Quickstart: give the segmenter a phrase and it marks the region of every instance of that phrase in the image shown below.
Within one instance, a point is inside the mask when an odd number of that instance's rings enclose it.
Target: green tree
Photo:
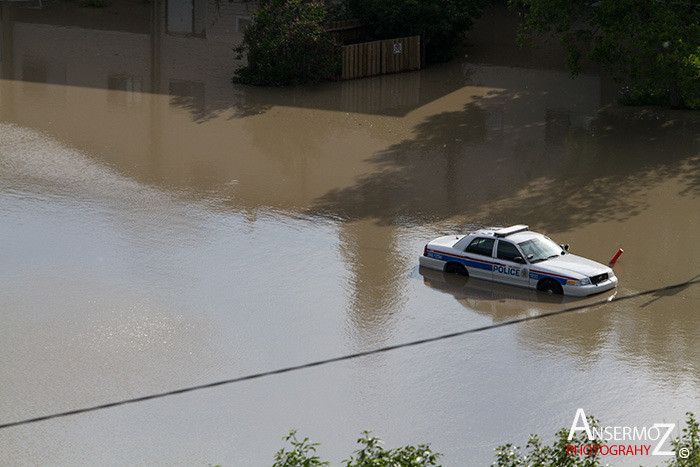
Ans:
[[[554,443],[550,446],[544,445],[537,435],[531,435],[524,451],[510,443],[496,447],[496,459],[492,467],[597,467],[601,465],[601,455],[599,450],[590,450],[587,455],[573,454],[569,451],[569,446],[604,445],[604,440],[590,441],[583,432],[576,433],[569,441],[569,429],[563,428],[556,435]],[[363,447],[355,451],[349,459],[343,461],[345,467],[421,467],[436,466],[441,455],[431,451],[429,443],[416,446],[408,446],[387,450],[381,446],[382,442],[379,438],[370,436],[371,432],[365,431],[357,441]],[[678,437],[671,442],[676,455],[666,463],[671,467],[700,467],[700,426],[693,413],[687,412],[686,426]],[[272,467],[318,467],[331,465],[314,454],[319,443],[310,443],[308,437],[299,442],[296,436],[296,430],[291,430],[283,439],[291,444],[292,449],[288,451],[283,448],[275,454],[275,462]],[[587,419],[590,427],[600,429],[600,423],[590,415]]]
[[[301,441],[297,441],[296,434],[297,430],[293,429],[283,439],[292,445],[292,450],[287,451],[283,448],[275,454],[275,462],[272,467],[318,467],[331,465],[327,462],[320,461],[320,458],[314,455],[316,448],[321,443],[310,443],[308,437]]]
[[[700,466],[700,425],[695,419],[693,413],[687,412],[686,427],[682,430],[682,434],[672,442],[673,449],[676,454],[676,456],[670,460],[668,464],[672,467],[695,467]]]
[[[472,27],[474,20],[481,16],[488,1],[484,0],[443,0],[437,1],[415,0],[346,0],[348,10],[356,17],[366,20],[379,38],[388,38],[417,35],[421,35],[426,47],[426,58],[431,61],[444,61],[453,57],[458,47],[463,43],[464,33]]]
[[[382,441],[376,437],[370,437],[370,432],[366,431],[358,441],[364,447],[355,451],[349,459],[343,461],[347,467],[422,467],[435,466],[440,454],[432,452],[429,444],[420,444],[416,446],[407,446],[389,450],[384,449],[381,445]],[[317,467],[331,465],[327,462],[322,461],[314,454],[319,443],[310,443],[308,437],[299,442],[296,437],[296,430],[290,430],[290,433],[283,439],[291,444],[292,449],[288,451],[283,448],[276,453],[274,467]]]
[[[247,57],[247,64],[236,71],[233,81],[254,85],[272,85],[277,86],[310,82],[315,82],[332,77],[339,72],[340,58],[340,48],[322,27],[326,13],[323,1],[317,0],[262,0],[260,7],[253,17],[252,23],[245,30],[242,43],[235,49],[239,59]]]
[[[520,30],[520,40],[544,36],[548,39],[556,37],[566,50],[568,67],[574,75],[580,72],[580,60],[585,57],[598,63],[615,78],[626,85],[626,103],[664,103],[676,107],[700,108],[700,0],[508,0],[511,6],[524,7],[525,17]]]
[[[600,466],[600,453],[592,450],[589,455],[572,455],[567,452],[567,446],[572,445],[579,446],[593,444],[604,445],[603,441],[599,440],[592,444],[582,431],[568,441],[569,430],[561,429],[556,435],[556,439],[552,446],[543,446],[540,438],[536,435],[531,435],[526,447],[527,452],[523,453],[520,447],[516,447],[511,443],[496,447],[496,460],[493,464],[494,467],[546,467],[550,466],[573,467],[593,467]],[[588,421],[590,427],[600,427],[597,420],[589,416]]]
[[[491,466],[496,467],[545,467],[549,466],[572,467],[600,467],[601,457],[599,451],[591,450],[589,455],[573,455],[567,454],[567,446],[600,445],[606,444],[601,440],[591,442],[583,432],[574,435],[572,439],[568,440],[569,430],[561,429],[556,435],[556,439],[552,446],[543,446],[537,435],[531,435],[530,439],[526,445],[527,452],[523,453],[520,448],[510,443],[496,447],[496,460]],[[700,427],[692,412],[687,412],[686,427],[681,430],[681,435],[673,440],[671,444],[676,455],[665,463],[672,467],[700,467]],[[590,427],[600,428],[598,421],[591,417],[587,418]]]
[[[358,443],[364,445],[363,448],[354,452],[355,457],[351,456],[350,459],[344,461],[347,467],[412,467],[435,466],[440,454],[432,452],[429,444],[420,444],[417,446],[408,446],[387,450],[381,446],[382,441],[376,437],[370,437],[370,432],[365,431],[362,437],[357,440]]]

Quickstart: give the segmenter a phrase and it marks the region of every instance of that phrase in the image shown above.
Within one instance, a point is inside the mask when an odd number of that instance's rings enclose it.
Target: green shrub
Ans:
[[[357,439],[358,443],[364,445],[363,448],[354,452],[355,457],[351,456],[350,459],[344,461],[347,467],[392,467],[399,466],[412,467],[435,466],[440,454],[432,452],[429,444],[420,444],[417,446],[408,446],[387,450],[381,446],[381,440],[376,437],[370,437],[370,432],[365,431],[362,438]]]
[[[621,89],[618,101],[620,104],[630,106],[665,106],[669,104],[670,100],[670,90],[661,88],[639,88],[626,86]]]
[[[407,446],[389,450],[384,449],[381,445],[382,441],[376,437],[370,437],[370,432],[364,431],[363,436],[356,441],[364,447],[355,451],[349,459],[343,461],[346,467],[422,467],[435,466],[440,454],[432,452],[429,444],[420,444],[416,446]],[[292,448],[289,452],[283,448],[276,453],[274,467],[317,467],[331,465],[327,462],[322,461],[314,454],[319,443],[310,443],[308,437],[299,442],[296,437],[296,430],[290,430],[290,433],[283,439],[291,444]]]
[[[606,444],[601,440],[597,440],[593,443],[582,432],[573,436],[571,440],[568,440],[569,429],[561,429],[556,435],[556,439],[552,446],[543,446],[537,435],[532,435],[526,446],[527,451],[523,453],[520,448],[510,443],[496,447],[496,460],[491,466],[496,467],[546,467],[550,466],[571,467],[600,467],[601,457],[597,451],[591,450],[589,455],[567,455],[567,445],[580,446],[594,444],[599,445]],[[689,412],[687,414],[686,427],[682,430],[681,435],[673,440],[671,444],[676,455],[666,462],[668,466],[675,467],[700,467],[700,427],[693,414]],[[600,428],[598,421],[591,417],[587,417],[590,428]]]
[[[288,435],[283,439],[291,444],[293,448],[291,451],[287,451],[283,448],[275,454],[275,462],[272,467],[317,467],[330,465],[329,463],[320,461],[320,458],[314,455],[316,448],[320,443],[310,443],[308,437],[301,441],[297,441],[296,434],[297,430],[290,430]]]
[[[621,99],[623,103],[638,105],[658,104],[681,108],[700,108],[700,9],[697,1],[621,0],[576,1],[565,0],[508,0],[512,7],[523,7],[524,21],[520,24],[519,42],[534,42],[537,38],[546,42],[556,38],[566,51],[566,64],[574,76],[580,72],[582,59],[589,59],[600,64],[617,81],[627,85],[632,90]]]
[[[593,451],[588,455],[567,455],[567,445],[584,445],[591,444],[583,432],[574,435],[572,439],[568,441],[569,430],[561,429],[556,435],[556,439],[552,446],[543,446],[537,435],[531,435],[526,447],[527,451],[523,454],[520,447],[516,447],[511,443],[496,447],[496,460],[493,464],[494,467],[545,467],[550,466],[583,467],[594,467],[599,466],[600,456],[598,452]],[[588,417],[589,427],[599,427],[598,422],[592,417]],[[605,443],[599,440],[595,444],[601,445]]]
[[[682,430],[682,434],[672,442],[673,449],[676,453],[676,456],[670,460],[668,464],[673,467],[696,467],[700,466],[700,425],[695,419],[693,413],[687,412],[686,427]],[[688,456],[684,457],[687,452]]]
[[[474,20],[481,16],[488,2],[484,0],[442,0],[438,1],[394,0],[345,0],[348,8],[355,16],[366,20],[372,28],[375,35],[380,38],[390,38],[417,35],[421,35],[426,47],[426,60],[431,61],[446,61],[454,56],[458,48],[464,41],[464,33],[472,27]]]
[[[318,0],[263,0],[259,10],[254,14],[252,23],[246,28],[242,42],[235,50],[239,58],[247,57],[247,65],[237,69],[233,81],[254,85],[271,85],[276,86],[314,82],[333,77],[339,73],[340,57],[340,48],[322,27],[326,14],[323,2]]]

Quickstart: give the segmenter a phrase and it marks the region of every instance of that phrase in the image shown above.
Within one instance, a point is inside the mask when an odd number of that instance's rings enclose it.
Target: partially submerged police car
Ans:
[[[568,245],[564,246],[557,244],[544,235],[530,231],[527,225],[517,225],[506,228],[498,229],[484,229],[460,236],[442,236],[428,243],[420,259],[420,265],[427,268],[536,289],[554,294],[563,294],[573,296],[586,296],[606,291],[616,287],[618,281],[611,268],[591,260],[568,253]]]

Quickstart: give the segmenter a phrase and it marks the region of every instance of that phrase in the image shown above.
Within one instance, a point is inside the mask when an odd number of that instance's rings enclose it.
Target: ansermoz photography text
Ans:
[[[655,423],[650,426],[639,427],[635,426],[607,426],[603,427],[591,426],[586,416],[583,408],[579,408],[576,413],[568,437],[569,442],[573,439],[577,432],[585,432],[590,444],[568,444],[566,451],[566,455],[582,455],[587,456],[591,455],[632,456],[646,455],[663,456],[675,456],[676,452],[669,449],[671,436],[675,428],[676,423]],[[690,452],[679,452],[678,457],[687,458]]]

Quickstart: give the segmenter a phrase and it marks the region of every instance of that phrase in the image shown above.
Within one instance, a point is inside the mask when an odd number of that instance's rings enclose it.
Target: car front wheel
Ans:
[[[550,294],[556,294],[560,295],[563,294],[563,290],[561,284],[560,284],[554,280],[550,279],[542,279],[538,284],[537,290],[546,292]]]

